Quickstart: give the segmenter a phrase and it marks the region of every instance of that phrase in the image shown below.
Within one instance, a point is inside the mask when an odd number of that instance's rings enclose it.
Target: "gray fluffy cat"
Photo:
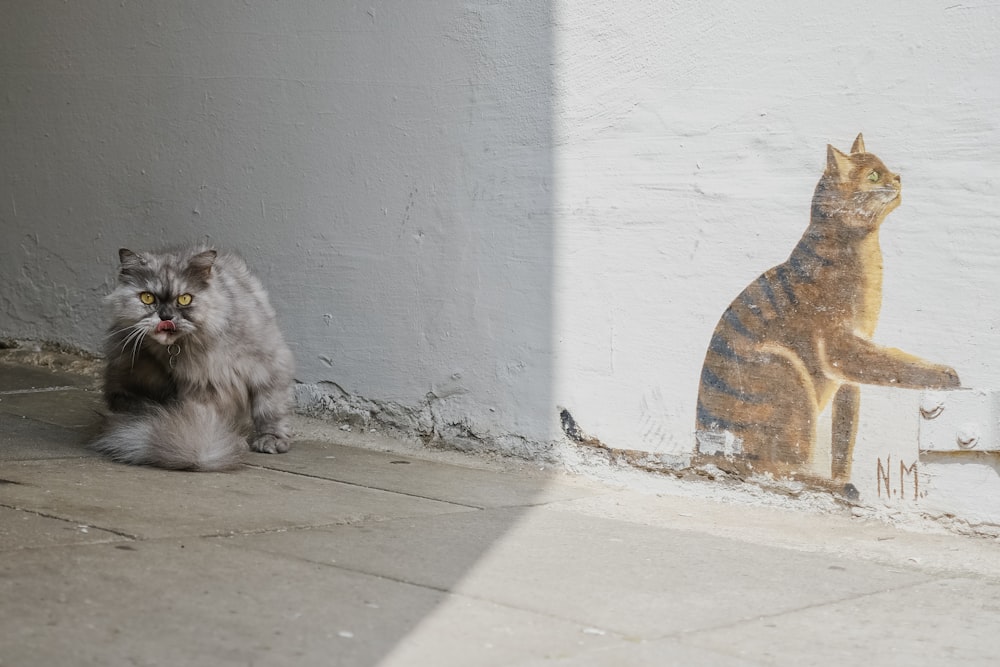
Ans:
[[[200,246],[146,254],[120,249],[121,267],[116,288],[107,298],[113,315],[105,344],[105,398],[111,411],[103,433],[92,446],[117,461],[175,469],[222,470],[236,466],[247,449],[247,436],[253,431],[249,447],[258,452],[275,453],[288,451],[290,434],[287,417],[290,409],[293,358],[278,328],[266,292],[238,256]]]

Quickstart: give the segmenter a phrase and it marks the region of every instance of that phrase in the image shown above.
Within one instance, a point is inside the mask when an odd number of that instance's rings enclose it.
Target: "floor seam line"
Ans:
[[[286,470],[255,464],[243,462],[243,466],[259,470],[264,470],[297,476],[337,483],[372,490],[380,491],[424,500],[428,500],[471,509],[480,510],[488,509],[484,506],[475,505],[425,496],[413,493],[407,492],[355,482],[341,480],[312,474]]]
[[[128,533],[121,530],[75,520],[38,510],[4,503],[0,503],[0,507],[17,511],[22,511],[42,517],[74,524],[85,527],[98,529],[112,534],[132,540],[137,541],[141,539],[139,536]]]
[[[898,586],[894,586],[870,592],[819,602],[777,612],[751,616],[720,625],[672,633],[656,637],[655,639],[681,639],[691,637],[703,633],[710,633],[736,627],[748,622],[778,618],[782,616],[789,615],[855,600],[862,600],[879,595],[911,589],[928,583],[963,578],[952,576],[943,576],[941,577],[932,577],[926,580]]]

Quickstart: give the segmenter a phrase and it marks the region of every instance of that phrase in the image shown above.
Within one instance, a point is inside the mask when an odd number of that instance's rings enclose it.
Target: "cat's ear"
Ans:
[[[217,256],[217,250],[206,250],[193,256],[189,262],[186,273],[196,280],[207,281],[211,275],[211,271]]]
[[[846,178],[852,167],[849,157],[828,143],[826,174],[832,177],[836,177],[841,179]]]
[[[146,265],[146,260],[136,253],[126,248],[121,248],[119,251],[119,257],[121,265],[121,273],[123,274],[128,273]]]
[[[858,153],[865,153],[866,152],[863,136],[860,132],[852,145],[851,150],[851,154]]]

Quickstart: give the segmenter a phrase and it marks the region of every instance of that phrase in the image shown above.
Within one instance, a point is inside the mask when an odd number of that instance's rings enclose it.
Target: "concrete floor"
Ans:
[[[610,666],[631,665],[996,665],[1000,654],[1000,545],[990,540],[903,531],[838,515],[724,503],[680,495],[642,493],[525,465],[419,452],[374,436],[327,431],[359,447],[318,440],[299,441],[286,456],[248,455],[246,466],[230,474],[181,473],[111,464],[82,447],[94,427],[99,397],[91,377],[10,363],[0,366],[0,666],[67,665]]]

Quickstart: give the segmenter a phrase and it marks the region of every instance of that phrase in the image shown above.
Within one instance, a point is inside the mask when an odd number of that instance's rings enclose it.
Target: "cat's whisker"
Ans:
[[[133,349],[130,368],[134,369],[135,360],[140,345],[144,338],[146,334],[146,329],[141,329],[138,336],[136,336],[133,345]]]
[[[131,340],[136,334],[133,332],[128,336],[124,338],[121,348],[119,352],[119,356],[123,355],[125,351]]]
[[[124,354],[126,348],[137,339],[141,340],[145,336],[146,329],[137,325],[130,334],[126,337],[122,346],[120,354]]]
[[[141,329],[139,326],[134,326],[130,329],[132,329],[128,335],[124,337],[123,341],[122,350],[123,351],[131,341],[131,339],[140,333]]]
[[[133,323],[121,328],[107,333],[107,336],[114,336],[120,333],[127,331],[131,329],[132,330],[136,329],[140,325]]]

